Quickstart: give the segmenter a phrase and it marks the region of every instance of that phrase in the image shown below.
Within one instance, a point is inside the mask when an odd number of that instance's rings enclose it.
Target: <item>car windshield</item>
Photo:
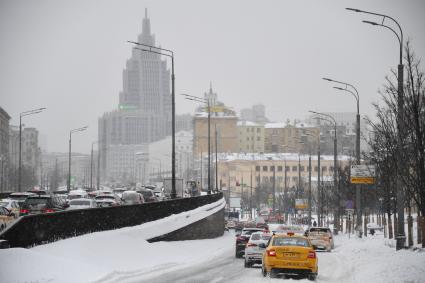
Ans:
[[[81,198],[84,196],[80,195],[68,195],[68,199],[72,200],[73,199]]]
[[[327,228],[310,228],[309,233],[312,234],[331,234],[330,230]]]
[[[150,191],[141,191],[142,195],[145,197],[151,197],[153,193]]]
[[[242,233],[242,235],[250,235],[254,233],[260,231],[258,230],[243,230]]]
[[[295,246],[308,247],[309,245],[309,244],[308,240],[301,238],[297,238],[281,237],[277,237],[273,239],[272,247],[273,246]]]
[[[90,201],[88,200],[73,200],[68,204],[73,205],[90,205]]]
[[[104,195],[100,196],[97,196],[96,199],[109,199],[113,200],[116,198],[114,196],[110,195]]]
[[[25,203],[29,205],[36,205],[43,204],[47,204],[49,199],[47,198],[28,198]]]
[[[3,201],[1,203],[0,201],[0,206],[4,206],[4,207],[8,205],[9,203],[10,202]]]
[[[251,236],[251,240],[256,241],[261,239],[261,235],[259,234],[252,234]]]
[[[28,198],[28,195],[10,195],[9,198],[16,200],[24,200]]]

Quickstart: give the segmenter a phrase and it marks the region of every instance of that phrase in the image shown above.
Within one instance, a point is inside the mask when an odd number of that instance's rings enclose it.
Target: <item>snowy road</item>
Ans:
[[[260,264],[251,268],[244,268],[244,263],[243,259],[236,259],[234,256],[234,241],[229,241],[228,249],[224,250],[221,255],[206,263],[193,265],[176,271],[167,272],[163,272],[159,275],[134,281],[130,280],[129,282],[142,282],[165,283],[169,282],[172,277],[173,282],[184,283],[197,283],[201,282],[210,283],[221,283],[230,282],[234,283],[251,282],[268,282],[277,280],[282,281],[280,278],[265,278],[261,275]],[[322,252],[318,252],[320,273],[316,282],[353,282],[352,279],[353,268],[346,256],[342,255],[337,244],[335,249],[332,253]],[[289,280],[295,282],[312,282],[307,280]]]
[[[343,235],[336,237],[335,249],[331,252],[318,252],[319,264],[319,275],[316,282],[338,283],[365,282],[396,282],[417,283],[424,282],[425,266],[425,252],[403,251],[396,253],[394,249],[385,245],[385,240],[379,236],[373,238],[353,239]],[[271,282],[282,282],[282,278],[263,278],[259,264],[253,268],[244,268],[243,259],[235,259],[234,254],[234,238],[228,236],[226,248],[209,260],[200,264],[193,264],[189,266],[171,271],[162,270],[142,278],[133,278],[127,282],[146,282],[165,283],[169,282],[190,283],[222,283],[229,282],[236,283]],[[304,283],[311,282],[306,279],[299,280],[289,279],[284,281]]]

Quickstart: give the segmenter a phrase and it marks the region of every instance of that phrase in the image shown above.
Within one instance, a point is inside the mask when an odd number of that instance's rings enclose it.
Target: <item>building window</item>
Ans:
[[[298,182],[298,177],[292,177],[292,182]]]
[[[259,136],[257,136],[257,141],[261,141],[261,137]]]
[[[314,168],[314,172],[318,172],[318,166],[315,166]]]
[[[285,166],[286,173],[287,172],[291,171],[290,170],[290,166]]]
[[[326,172],[327,171],[327,167],[325,166],[322,167],[322,172]],[[333,171],[333,167],[330,167],[330,171]]]
[[[270,170],[272,173],[275,169],[275,166],[270,166]]]
[[[304,172],[305,168],[304,166],[300,166],[300,171],[303,172]]]
[[[283,166],[278,166],[277,169],[278,172],[282,172],[283,170]]]
[[[260,166],[256,166],[255,171],[259,172],[260,170]]]
[[[298,166],[292,166],[292,170],[293,172],[297,172]]]
[[[268,171],[268,167],[267,166],[263,166],[263,171]]]

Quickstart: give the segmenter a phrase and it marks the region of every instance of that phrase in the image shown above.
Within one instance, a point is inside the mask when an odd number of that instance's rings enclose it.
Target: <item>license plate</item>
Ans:
[[[304,266],[304,264],[303,263],[289,262],[286,264],[289,266]]]
[[[283,254],[284,257],[293,258],[297,257],[297,254],[295,253],[286,253],[288,252],[284,253]]]

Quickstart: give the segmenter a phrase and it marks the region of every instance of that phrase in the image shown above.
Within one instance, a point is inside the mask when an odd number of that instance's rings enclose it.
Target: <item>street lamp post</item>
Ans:
[[[134,48],[144,52],[148,52],[166,56],[171,58],[172,72],[171,76],[172,86],[172,186],[170,195],[172,199],[176,198],[177,193],[176,192],[176,173],[175,169],[176,165],[175,140],[175,84],[174,61],[174,52],[168,49],[158,47],[140,43],[138,42],[128,41],[128,42],[136,45],[146,47],[150,49],[138,48]],[[162,53],[167,52],[169,53]]]
[[[404,123],[403,119],[404,113],[404,100],[403,85],[404,67],[402,63],[403,39],[403,32],[399,23],[393,18],[383,14],[351,8],[345,8],[348,10],[355,12],[373,15],[383,18],[381,23],[370,21],[362,21],[365,23],[386,28],[392,31],[397,37],[399,44],[399,53],[398,76],[397,114],[398,144],[398,155],[396,167],[398,171],[398,174],[400,174],[402,163],[401,165],[401,160],[403,145],[402,147],[404,128]],[[397,179],[397,202],[398,226],[396,240],[396,250],[404,249],[406,238],[404,228],[404,210],[405,198],[403,185],[401,175]],[[399,34],[392,28],[384,24],[385,19],[387,18],[393,21],[397,26],[399,30]]]
[[[357,165],[360,165],[360,125],[359,102],[359,95],[357,89],[352,85],[348,83],[343,82],[327,78],[322,78],[327,81],[334,82],[340,84],[345,85],[345,88],[337,87],[333,87],[336,89],[348,92],[356,99],[357,104],[356,127],[356,159]],[[356,188],[356,204],[357,224],[357,228],[359,232],[359,237],[362,238],[362,221],[361,198],[361,185],[357,183]],[[351,89],[347,88],[350,87]]]
[[[100,142],[98,141],[94,141],[96,142],[92,142],[91,151],[91,155],[90,172],[90,189],[93,189],[93,162],[93,148],[94,144],[98,144]],[[97,167],[98,173],[97,180],[99,180],[100,164],[100,151],[98,146],[98,163]],[[99,184],[98,184],[97,188],[99,189]],[[97,182],[99,183],[99,181]]]
[[[199,97],[186,94],[180,94],[186,97],[185,98],[185,99],[202,103],[206,103],[207,104],[208,114],[208,160],[208,188],[207,193],[211,195],[211,176],[210,178],[211,172],[210,168],[211,160],[211,155],[210,136],[211,112],[210,101],[210,98],[206,99]]]
[[[218,192],[218,155],[217,157],[218,151],[217,147],[218,145],[218,134],[217,127],[216,123],[214,124],[215,128],[215,190],[217,194]],[[252,183],[252,180],[251,181]],[[252,184],[251,185],[252,187]]]
[[[309,211],[308,209],[309,226],[311,226],[312,212],[312,200],[311,181],[311,174],[312,170],[311,163],[311,148],[309,144],[309,184],[308,203]],[[315,135],[313,133],[313,131],[307,131],[310,132],[304,135],[306,136],[315,137]],[[320,150],[320,133],[319,135],[319,141],[318,139],[319,148]]]
[[[44,108],[40,108],[22,112],[20,114],[19,136],[19,159],[18,186],[18,191],[21,192],[22,190],[22,117],[30,115],[37,114],[41,112],[47,108],[42,107]]]
[[[88,126],[84,126],[84,127],[74,129],[69,132],[69,160],[68,175],[67,190],[70,191],[71,177],[71,141],[72,133],[84,131],[88,128]]]
[[[328,121],[334,123],[334,167],[333,171],[334,175],[334,190],[337,195],[337,202],[336,211],[334,219],[334,222],[337,229],[340,229],[339,224],[340,223],[339,218],[340,195],[339,188],[339,182],[337,182],[337,124],[335,118],[331,115],[324,113],[313,111],[308,111],[310,112],[319,115],[319,119]]]

